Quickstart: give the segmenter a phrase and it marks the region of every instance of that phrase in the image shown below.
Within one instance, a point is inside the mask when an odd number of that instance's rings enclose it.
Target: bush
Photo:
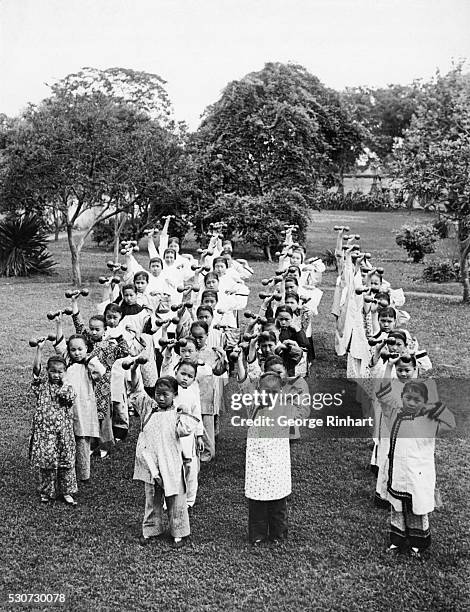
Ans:
[[[438,234],[439,238],[444,239],[448,238],[449,237],[450,229],[450,225],[451,225],[449,221],[445,219],[439,219],[434,222],[433,226]]]
[[[21,216],[9,217],[0,222],[0,276],[14,277],[19,276],[30,276],[36,274],[50,274],[52,267],[56,265],[47,249],[47,234],[43,229],[42,220],[33,214]]]
[[[414,225],[403,225],[400,230],[396,232],[396,243],[400,246],[404,248],[412,259],[414,263],[420,263],[424,258],[425,254],[433,253],[435,250],[435,243],[438,239],[438,233],[432,224],[418,224]]]
[[[459,264],[451,261],[433,261],[423,270],[423,279],[428,282],[433,282],[442,283],[454,281],[458,281],[459,277]]]
[[[376,211],[390,209],[391,205],[389,195],[380,193],[374,194],[365,194],[361,192],[350,192],[343,194],[337,192],[319,191],[313,199],[314,206],[322,210],[365,211],[363,210]]]
[[[330,268],[334,268],[338,271],[338,265],[335,253],[336,252],[332,249],[327,249],[322,255],[321,257],[326,267]]]

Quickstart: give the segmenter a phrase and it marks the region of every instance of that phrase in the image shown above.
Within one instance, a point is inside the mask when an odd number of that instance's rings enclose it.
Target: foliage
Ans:
[[[470,302],[470,284],[468,262],[470,251],[470,75],[463,73],[463,65],[459,64],[446,75],[436,74],[435,78],[424,87],[419,106],[402,143],[395,148],[395,172],[408,192],[420,198],[427,208],[440,208],[442,214],[452,221],[457,221],[460,256],[461,280],[463,287],[463,302]]]
[[[115,239],[115,225],[113,221],[103,221],[98,223],[93,227],[92,240],[99,246],[104,245],[108,250],[113,247]],[[141,239],[142,234],[138,233],[135,225],[131,222],[127,222],[124,226],[120,233],[120,239],[124,240]]]
[[[0,222],[0,276],[29,276],[39,274],[50,274],[52,268],[56,265],[47,250],[47,236],[42,227],[41,219],[33,214],[22,216],[9,216]]]
[[[424,258],[425,254],[433,253],[435,250],[435,243],[438,239],[438,235],[436,230],[432,224],[418,224],[414,225],[403,225],[397,233],[396,240],[398,245],[404,248],[412,259],[414,263],[420,263]]]
[[[440,239],[444,239],[448,238],[450,233],[451,223],[448,219],[444,218],[440,218],[435,221],[433,225]]]
[[[324,85],[304,68],[294,64],[268,63],[261,71],[248,74],[243,79],[229,83],[218,101],[207,108],[193,142],[198,160],[198,175],[201,197],[212,203],[220,193],[232,193],[238,196],[261,196],[281,188],[296,189],[306,198],[310,197],[320,183],[333,184],[348,165],[353,163],[361,148],[361,132],[342,106],[338,94]]]
[[[286,224],[296,224],[300,227],[296,238],[303,242],[308,222],[308,206],[302,194],[295,190],[281,189],[269,192],[262,196],[241,196],[234,194],[222,194],[213,205],[200,211],[194,218],[195,228],[198,239],[202,241],[207,230],[209,223],[221,221],[225,222],[227,226],[224,235],[235,242],[250,243],[264,250],[267,257],[271,258],[272,250],[277,250],[281,240],[281,233]]]
[[[135,82],[132,86],[132,71],[115,69],[111,81],[108,71],[70,75],[51,87],[53,94],[37,107],[30,106],[19,121],[7,133],[7,141],[0,166],[2,208],[16,209],[26,207],[41,214],[51,210],[60,214],[65,223],[69,239],[75,283],[80,284],[79,256],[84,242],[96,223],[109,219],[122,212],[138,213],[146,220],[152,207],[152,216],[169,211],[173,213],[190,201],[189,191],[191,182],[186,172],[184,143],[185,135],[177,125],[168,122],[163,126],[150,115],[149,108],[157,114],[155,98],[161,98],[161,109],[168,109],[168,98],[162,94],[161,78],[135,72]],[[88,229],[76,240],[73,228],[82,215],[89,211],[94,211],[93,221]],[[122,88],[116,87],[122,77]],[[129,90],[129,101],[124,97]]]
[[[428,282],[444,283],[458,280],[459,276],[459,263],[448,261],[438,261],[431,261],[425,268],[423,272],[423,279]]]
[[[338,270],[338,264],[334,249],[328,249],[322,254],[321,258],[323,262],[327,268],[335,268],[335,270]]]
[[[364,130],[364,144],[383,161],[391,155],[396,139],[403,137],[405,131],[409,126],[413,115],[416,111],[419,102],[420,90],[420,84],[416,82],[411,85],[390,85],[384,88],[375,88],[363,87],[347,88],[342,94],[342,100],[352,116],[357,120]]]
[[[313,200],[314,204],[321,210],[337,210],[358,211],[362,210],[377,211],[383,210],[391,208],[391,202],[388,194],[379,192],[374,194],[365,194],[359,191],[345,193],[323,190],[317,192]]]

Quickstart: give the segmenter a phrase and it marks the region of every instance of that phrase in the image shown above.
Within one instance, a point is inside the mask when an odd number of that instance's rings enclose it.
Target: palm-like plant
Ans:
[[[40,219],[34,213],[15,217],[8,217],[0,222],[0,276],[30,276],[36,274],[50,274],[52,267],[56,265],[46,248],[47,236],[42,227]]]

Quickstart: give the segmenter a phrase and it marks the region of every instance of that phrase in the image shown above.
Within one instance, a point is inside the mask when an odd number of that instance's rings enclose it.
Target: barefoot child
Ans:
[[[141,429],[137,443],[134,474],[134,479],[145,482],[145,509],[141,535],[139,541],[143,545],[148,544],[150,540],[164,533],[163,510],[163,503],[165,499],[168,512],[169,524],[174,547],[179,548],[183,546],[190,532],[181,441],[181,437],[188,436],[194,431],[198,421],[195,417],[185,412],[181,406],[175,408],[175,400],[178,390],[178,383],[173,377],[165,376],[157,380],[155,391],[155,399],[151,399],[145,392],[141,391],[133,395],[133,404],[141,419]],[[138,386],[137,370],[132,367],[132,384]]]
[[[278,398],[282,388],[282,379],[277,373],[269,372],[261,375],[258,387],[259,393],[266,392],[258,405],[253,406],[251,418],[260,417],[272,418],[275,424],[271,426],[253,425],[248,428],[246,453],[245,492],[249,506],[249,540],[255,546],[267,540],[281,541],[286,539],[288,530],[287,513],[287,496],[291,494],[291,470],[289,432],[289,425],[282,426],[277,424],[277,418],[284,415],[289,418],[296,417],[306,418],[309,413],[309,406],[281,405]]]
[[[44,341],[38,344],[33,366],[33,378],[32,387],[36,396],[37,404],[33,420],[29,448],[29,458],[32,466],[39,468],[39,490],[41,502],[46,503],[55,499],[57,494],[62,495],[65,502],[73,507],[77,503],[72,496],[77,492],[77,486],[75,470],[75,443],[73,423],[73,405],[75,397],[75,393],[71,385],[64,383],[66,371],[66,363],[61,357],[55,356],[48,359],[47,366],[47,376],[41,376],[41,358]]]

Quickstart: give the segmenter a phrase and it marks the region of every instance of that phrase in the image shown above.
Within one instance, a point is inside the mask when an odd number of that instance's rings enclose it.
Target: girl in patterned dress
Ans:
[[[37,399],[37,403],[32,425],[29,447],[29,458],[32,467],[39,468],[39,490],[41,502],[46,503],[55,499],[57,494],[61,495],[67,504],[74,506],[76,502],[72,496],[77,492],[77,486],[75,470],[75,444],[73,420],[73,405],[75,397],[75,393],[71,385],[65,383],[66,363],[61,357],[55,356],[50,358],[47,363],[47,376],[41,376],[41,358],[44,341],[40,341],[38,345],[33,365],[33,378],[32,387]]]

